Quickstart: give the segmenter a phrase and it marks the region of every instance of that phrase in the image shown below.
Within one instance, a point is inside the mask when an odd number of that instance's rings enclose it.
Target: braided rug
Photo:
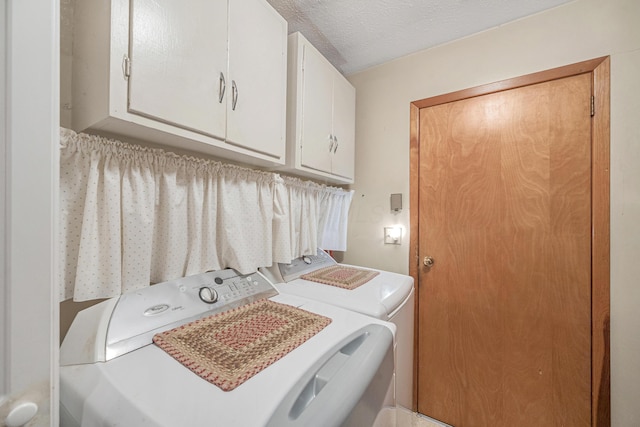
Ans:
[[[287,354],[326,327],[331,322],[329,318],[294,307],[264,299],[228,311],[207,317],[155,335],[152,341],[158,346],[183,365],[207,381],[226,391],[232,390]]]
[[[302,275],[301,278],[307,280],[334,286],[346,289],[352,290],[364,284],[379,274],[379,272],[351,267],[337,265],[323,268],[308,274]]]

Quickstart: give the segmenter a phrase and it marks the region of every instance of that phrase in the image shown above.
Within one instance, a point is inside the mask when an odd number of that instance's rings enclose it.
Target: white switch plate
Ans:
[[[400,245],[402,242],[402,227],[384,227],[384,244],[393,244]]]

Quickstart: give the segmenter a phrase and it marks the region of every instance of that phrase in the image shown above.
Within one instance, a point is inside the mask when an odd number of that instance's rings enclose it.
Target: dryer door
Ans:
[[[383,408],[395,405],[393,389],[394,385],[393,378],[394,361],[393,357],[393,334],[387,327],[372,324],[361,329],[343,340],[314,365],[307,372],[290,391],[277,409],[267,425],[269,427],[306,426],[304,427],[355,426],[373,425]]]

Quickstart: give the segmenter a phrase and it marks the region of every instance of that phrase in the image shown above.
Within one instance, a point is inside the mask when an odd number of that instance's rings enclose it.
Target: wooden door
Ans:
[[[587,73],[419,109],[417,118],[419,162],[417,258],[434,257],[433,267],[417,268],[418,290],[417,411],[456,427],[509,426],[592,426],[592,186],[592,73]]]

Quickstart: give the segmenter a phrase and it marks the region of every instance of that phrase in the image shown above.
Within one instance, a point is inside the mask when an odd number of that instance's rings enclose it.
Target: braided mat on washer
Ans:
[[[330,323],[331,319],[298,308],[264,299],[225,312],[201,319],[165,332],[157,334],[152,338],[154,343],[183,365],[204,379],[226,391],[232,390],[294,349],[319,332]]]
[[[362,285],[370,280],[380,273],[375,271],[361,269],[350,267],[336,265],[320,269],[308,274],[302,275],[301,278],[307,280],[313,281],[346,289],[352,290]]]

